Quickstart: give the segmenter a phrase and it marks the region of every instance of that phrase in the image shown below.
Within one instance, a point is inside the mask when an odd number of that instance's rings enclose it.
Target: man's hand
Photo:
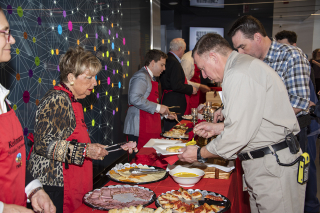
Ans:
[[[214,124],[214,123],[201,122],[201,123],[195,126],[193,130],[195,134],[196,134],[204,138],[209,138],[215,135],[219,135],[224,129],[224,123],[218,123]]]
[[[211,91],[210,87],[209,87],[206,85],[200,84],[200,87],[199,88],[201,92],[205,93]]]
[[[190,163],[198,161],[197,160],[197,151],[198,147],[196,146],[190,145],[180,149],[179,152],[183,152],[182,154],[178,155],[178,156],[181,161],[185,161]]]
[[[315,105],[315,103],[311,101],[309,101],[309,107]]]
[[[56,208],[47,194],[44,190],[40,190],[34,194],[31,199],[31,203],[33,208],[35,212],[54,213],[56,212]]]
[[[218,109],[218,110],[214,112],[214,116],[213,123],[217,123],[219,121],[223,121],[224,119],[222,112],[222,108]]]
[[[169,110],[167,106],[163,105],[160,105],[160,109],[159,113],[162,115],[165,115],[169,114]]]
[[[32,210],[28,209],[25,207],[12,204],[7,204],[3,203],[4,205],[3,213],[35,213]]]
[[[177,120],[177,115],[174,113],[169,113],[167,117],[167,119],[173,120]]]
[[[192,94],[197,94],[197,88],[195,87],[193,87],[193,91]]]

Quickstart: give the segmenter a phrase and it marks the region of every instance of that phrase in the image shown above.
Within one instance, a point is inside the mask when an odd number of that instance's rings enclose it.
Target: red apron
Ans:
[[[140,110],[140,117],[139,132],[139,136],[137,148],[140,149],[152,138],[159,138],[162,131],[161,130],[161,120],[160,115],[161,114],[157,113],[152,114],[142,110]],[[148,100],[155,103],[159,103],[159,99],[158,82],[154,81],[151,80],[152,85],[152,89],[147,99]]]
[[[0,115],[0,169],[1,167],[0,176],[0,188],[1,186],[0,201],[1,201],[7,204],[14,204],[22,206],[26,206],[25,182],[26,162],[26,153],[23,132],[22,127],[14,111],[9,104],[10,111],[6,113]]]
[[[197,108],[199,104],[200,100],[200,92],[202,91],[198,90],[197,94],[194,94],[190,96],[190,104],[189,102],[190,107],[190,111],[189,115],[191,112],[191,108]],[[200,70],[196,65],[195,63],[194,67],[195,66],[194,74],[192,78],[189,80],[196,83],[201,83],[200,75],[201,71]]]
[[[82,166],[71,164],[67,165],[70,167],[67,170],[65,167],[65,163],[63,163],[64,192],[64,196],[63,213],[71,213],[75,211],[82,203],[82,199],[85,194],[93,189],[93,170],[92,161],[86,158]],[[72,102],[72,105],[76,120],[76,127],[74,131],[66,140],[71,142],[74,138],[80,143],[91,143],[88,132],[87,127],[84,121],[83,109],[81,104],[78,102]],[[71,92],[59,86],[55,86],[54,89],[64,91],[71,96]]]

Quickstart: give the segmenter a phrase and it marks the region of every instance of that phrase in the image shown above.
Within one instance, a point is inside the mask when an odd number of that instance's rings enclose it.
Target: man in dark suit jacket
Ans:
[[[162,90],[162,104],[168,106],[180,106],[180,108],[171,109],[171,111],[178,113],[178,119],[181,120],[181,116],[184,115],[187,105],[187,101],[185,95],[189,95],[194,94],[198,91],[196,88],[192,86],[187,84],[184,72],[182,67],[180,63],[186,48],[186,44],[182,38],[174,38],[170,43],[170,52],[167,54],[168,56],[166,63],[166,70],[160,75],[160,79]],[[173,126],[177,124],[175,120],[164,120],[164,131],[170,130]]]

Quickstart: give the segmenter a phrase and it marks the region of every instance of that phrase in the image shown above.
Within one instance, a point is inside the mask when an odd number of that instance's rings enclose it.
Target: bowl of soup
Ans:
[[[175,182],[177,182],[180,186],[185,187],[191,187],[195,185],[196,183],[200,181],[200,180],[204,175],[204,171],[200,169],[194,168],[190,168],[180,167],[178,168],[177,168],[170,170],[169,174],[171,175]]]

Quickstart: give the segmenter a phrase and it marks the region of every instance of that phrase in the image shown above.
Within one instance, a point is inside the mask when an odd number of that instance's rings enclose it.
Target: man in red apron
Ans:
[[[179,106],[179,108],[170,109],[178,114],[178,120],[185,114],[190,114],[189,102],[190,95],[197,93],[197,89],[194,87],[188,84],[187,80],[180,62],[186,48],[186,44],[182,38],[174,38],[170,43],[170,51],[168,54],[168,58],[166,61],[166,69],[164,73],[162,73],[160,77],[161,85],[163,91],[161,104],[168,106]],[[164,131],[167,131],[177,124],[176,121],[164,120]]]
[[[0,212],[34,212],[26,208],[27,197],[31,200],[32,208],[36,211],[48,213],[53,213],[56,211],[55,207],[49,197],[44,191],[41,184],[38,180],[26,180],[26,154],[25,145],[22,127],[14,111],[6,98],[10,92],[3,87],[0,83],[0,186],[1,190],[0,197]],[[9,24],[0,6],[0,33],[2,34],[0,40],[0,48],[2,53],[0,56],[0,62],[8,62],[11,58],[10,52],[11,44],[15,44],[15,39],[10,35]]]
[[[170,119],[175,119],[177,115],[170,114],[167,106],[159,104],[159,99],[158,82],[156,82],[155,77],[158,77],[165,69],[167,55],[161,51],[157,50],[150,50],[146,55],[146,59],[145,66],[133,75],[129,83],[128,98],[129,108],[125,120],[124,133],[128,135],[128,140],[138,142],[137,148],[140,149],[152,138],[159,138],[161,132],[161,118],[160,114]]]
[[[192,51],[189,51],[183,55],[181,61],[181,65],[184,71],[187,81],[188,79],[188,84],[193,86],[197,88],[198,90],[196,94],[192,94],[190,97],[189,106],[190,111],[185,112],[190,115],[191,108],[196,108],[199,106],[200,102],[200,94],[201,92],[205,93],[211,90],[207,85],[201,84],[200,74],[201,72],[199,68],[194,64],[194,60],[192,56]]]

